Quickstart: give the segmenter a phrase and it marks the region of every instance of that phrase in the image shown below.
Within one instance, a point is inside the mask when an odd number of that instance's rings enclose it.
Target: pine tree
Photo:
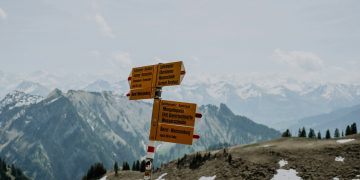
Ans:
[[[330,131],[331,130],[327,129],[325,138],[327,139],[331,139]]]
[[[7,165],[5,161],[1,157],[0,159],[0,180],[13,180],[11,179],[20,180],[29,180],[29,178],[25,176],[25,175],[21,169],[16,167],[14,164],[10,165]]]
[[[1,157],[0,159],[0,179],[3,180],[13,180],[11,179],[20,180],[29,180],[29,178],[25,176],[25,175],[21,169],[14,166],[16,165],[12,164],[11,166],[6,164],[5,159],[4,161]],[[8,168],[12,169],[9,172]]]
[[[313,135],[312,130],[310,127],[309,132],[307,136],[308,138],[312,138]]]
[[[129,166],[128,162],[123,162],[123,166],[122,169],[123,171],[130,170],[130,166]]]
[[[196,155],[192,157],[192,159],[189,165],[189,168],[192,169],[196,169],[202,165],[204,161],[205,157],[204,159],[200,153],[196,153]],[[224,157],[228,157],[228,153],[229,154],[226,150],[227,149],[224,149],[223,154]]]
[[[286,130],[287,131],[283,132],[282,137],[292,137],[292,135],[289,130],[290,129],[286,129]]]
[[[352,134],[350,126],[348,125],[346,128],[345,132],[345,136],[351,135]]]
[[[131,171],[132,169],[132,171],[136,171],[136,165],[135,160],[132,165]]]
[[[136,162],[136,168],[135,169],[136,171],[140,171],[140,161],[138,159]]]
[[[91,166],[86,175],[81,179],[86,180],[100,179],[102,176],[106,174],[106,170],[103,165],[102,163],[95,163],[95,164]]]
[[[118,170],[119,170],[118,164],[115,160],[114,167],[115,176],[119,175],[118,174]]]
[[[7,166],[8,166],[5,161],[6,160],[2,160],[0,157],[0,179],[3,180],[11,180],[13,179],[8,176],[8,171]]]
[[[142,162],[141,160],[140,168],[140,172],[145,172],[146,161],[144,159]]]
[[[300,137],[306,137],[306,133],[307,135],[305,127],[303,127],[301,131]]]
[[[298,137],[301,137],[301,133],[302,133],[301,129],[299,127],[298,133]]]
[[[315,131],[311,128],[310,128],[308,136],[308,138],[316,138],[316,136]]]
[[[334,133],[334,137],[337,138],[341,137],[340,136],[339,130],[340,129],[336,128]]]
[[[322,139],[320,131],[319,131],[317,135],[317,139]]]
[[[357,127],[356,123],[353,123],[351,126],[351,130],[352,134],[357,134]]]

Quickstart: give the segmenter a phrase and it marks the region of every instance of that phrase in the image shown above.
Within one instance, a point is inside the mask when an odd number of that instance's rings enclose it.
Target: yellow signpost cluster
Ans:
[[[196,113],[196,109],[197,105],[192,103],[161,100],[161,88],[167,86],[180,85],[181,82],[185,74],[185,69],[181,60],[177,62],[167,63],[162,63],[154,65],[138,67],[132,69],[130,77],[129,76],[130,91],[127,95],[130,100],[150,99],[154,99],[152,117],[150,128],[148,154],[152,152],[152,156],[147,158],[145,175],[143,179],[150,179],[151,177],[152,160],[154,151],[153,141],[159,141],[190,145],[193,143],[195,119],[202,116],[198,113]]]

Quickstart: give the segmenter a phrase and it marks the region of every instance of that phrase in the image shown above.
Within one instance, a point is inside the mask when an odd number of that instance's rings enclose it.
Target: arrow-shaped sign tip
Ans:
[[[195,116],[197,118],[202,118],[202,114],[200,113],[196,113]]]

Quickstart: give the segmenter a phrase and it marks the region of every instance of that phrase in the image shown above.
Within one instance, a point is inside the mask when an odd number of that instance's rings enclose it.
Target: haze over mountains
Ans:
[[[341,131],[345,132],[346,126],[351,124],[354,123],[360,124],[360,105],[356,105],[350,107],[342,108],[332,111],[331,112],[313,116],[308,117],[301,119],[294,124],[290,126],[290,128],[293,132],[295,135],[299,128],[303,127],[312,128],[320,131],[324,134],[327,129],[331,130],[331,134],[333,134],[335,129],[337,128]]]
[[[167,87],[163,89],[163,98],[181,101],[197,102],[200,105],[210,104],[219,105],[223,103],[230,107],[235,113],[247,116],[256,122],[264,124],[280,130],[288,127],[294,124],[300,119],[311,116],[327,113],[340,108],[348,107],[360,104],[360,85],[353,84],[329,83],[302,82],[291,79],[278,77],[258,78],[219,77],[215,76],[213,78],[199,77],[186,79],[182,85],[177,87]],[[26,78],[22,77],[13,77],[5,73],[0,78],[3,86],[8,88],[1,88],[0,93],[3,96],[14,89],[32,94],[45,96],[51,89],[58,88],[64,91],[72,89],[98,92],[105,91],[111,91],[115,94],[127,94],[129,87],[127,80],[108,81],[100,79],[94,80],[90,78],[82,78],[78,76],[72,78],[52,75],[48,73],[40,71],[30,75]]]

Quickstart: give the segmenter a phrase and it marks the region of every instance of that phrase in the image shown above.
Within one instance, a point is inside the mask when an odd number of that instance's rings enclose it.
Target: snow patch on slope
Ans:
[[[155,180],[166,180],[162,178],[168,174],[166,173],[165,173],[161,175]]]
[[[281,159],[278,163],[280,167],[281,168],[288,164],[288,161],[282,160]]]
[[[346,159],[340,156],[338,157],[337,158],[336,156],[335,161],[340,162],[344,162],[344,159]]]
[[[342,140],[337,140],[336,142],[341,144],[350,142],[356,140],[354,139],[340,139]]]
[[[203,176],[198,179],[200,180],[215,180],[216,176],[217,175],[215,175],[211,177],[207,177]]]
[[[287,170],[283,169],[279,169],[278,168],[277,173],[271,180],[291,180],[289,179],[294,180],[302,180],[302,178],[296,175],[299,173],[296,170],[292,169]]]
[[[280,167],[277,171],[277,172],[271,180],[289,180],[287,179],[296,180],[301,180],[302,178],[296,175],[299,173],[296,170],[292,169],[287,170],[283,169],[281,169],[283,167],[288,164],[288,161],[281,159],[278,163]]]

